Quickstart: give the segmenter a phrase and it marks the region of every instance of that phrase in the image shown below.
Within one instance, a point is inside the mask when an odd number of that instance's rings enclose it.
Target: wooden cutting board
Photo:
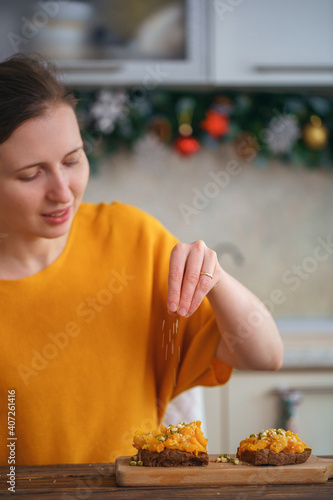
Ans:
[[[248,485],[314,483],[323,483],[333,476],[333,459],[324,459],[311,455],[306,463],[287,466],[255,466],[242,462],[238,465],[230,463],[220,463],[214,462],[219,455],[210,455],[210,460],[208,466],[173,467],[169,468],[157,467],[129,466],[130,457],[117,457],[116,462],[116,483],[120,486],[183,486],[187,485],[192,486]]]

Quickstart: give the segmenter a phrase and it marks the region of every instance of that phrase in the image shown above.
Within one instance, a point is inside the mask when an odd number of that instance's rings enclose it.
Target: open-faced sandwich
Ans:
[[[300,439],[298,435],[288,430],[280,429],[270,429],[256,434],[251,434],[249,438],[242,440],[237,450],[237,457],[241,460],[256,465],[288,465],[304,463],[308,459],[311,454],[311,449]]]
[[[189,424],[182,422],[176,426],[170,425],[167,427],[162,424],[159,430],[154,430],[146,434],[140,429],[135,433],[133,445],[138,451],[137,458],[141,465],[153,467],[197,466],[208,465],[207,443],[208,439],[204,437],[201,427],[201,421],[196,421]]]

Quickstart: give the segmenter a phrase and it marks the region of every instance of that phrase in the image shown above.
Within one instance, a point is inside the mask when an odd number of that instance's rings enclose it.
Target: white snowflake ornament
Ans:
[[[266,131],[266,135],[265,139],[268,146],[271,151],[276,155],[288,153],[291,149],[294,143],[300,136],[300,128],[297,121],[294,116],[290,115],[283,115],[272,118]]]
[[[122,91],[113,92],[106,90],[101,90],[98,95],[97,101],[90,107],[90,113],[96,123],[96,127],[103,133],[109,133],[113,131],[116,123],[120,118],[126,116],[128,113],[128,109],[126,105],[128,98],[126,92]]]

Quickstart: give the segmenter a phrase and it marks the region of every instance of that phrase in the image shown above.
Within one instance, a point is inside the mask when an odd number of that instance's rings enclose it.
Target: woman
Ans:
[[[25,56],[15,56],[0,65],[0,279],[1,313],[0,392],[1,400],[0,427],[2,437],[8,433],[7,409],[3,404],[14,390],[16,410],[14,431],[17,442],[16,464],[74,463],[113,461],[118,455],[132,454],[132,437],[138,426],[148,431],[159,423],[170,400],[183,391],[197,385],[213,385],[227,382],[233,367],[241,369],[277,370],[282,364],[282,343],[272,317],[257,298],[222,269],[214,253],[201,241],[188,244],[180,243],[154,219],[136,208],[119,203],[94,205],[81,202],[88,179],[88,164],[74,110],[75,101],[45,64]],[[5,465],[9,454],[3,443],[0,447],[0,463]]]

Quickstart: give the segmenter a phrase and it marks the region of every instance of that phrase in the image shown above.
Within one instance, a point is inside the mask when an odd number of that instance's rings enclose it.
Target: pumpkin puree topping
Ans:
[[[166,426],[162,424],[161,425],[159,430],[154,430],[148,433],[144,433],[141,429],[138,429],[134,436],[133,446],[138,450],[143,449],[153,452],[162,452],[165,448],[188,452],[196,455],[200,452],[207,453],[207,445],[208,439],[204,437],[201,427],[201,421],[195,421],[189,424],[182,422],[176,426],[172,425]]]
[[[246,450],[255,451],[262,449],[269,449],[277,453],[283,452],[284,453],[303,453],[305,449],[309,447],[299,438],[298,434],[292,432],[288,430],[280,429],[268,429],[270,430],[263,431],[257,434],[251,434],[250,437],[241,441],[239,447],[239,454]]]

